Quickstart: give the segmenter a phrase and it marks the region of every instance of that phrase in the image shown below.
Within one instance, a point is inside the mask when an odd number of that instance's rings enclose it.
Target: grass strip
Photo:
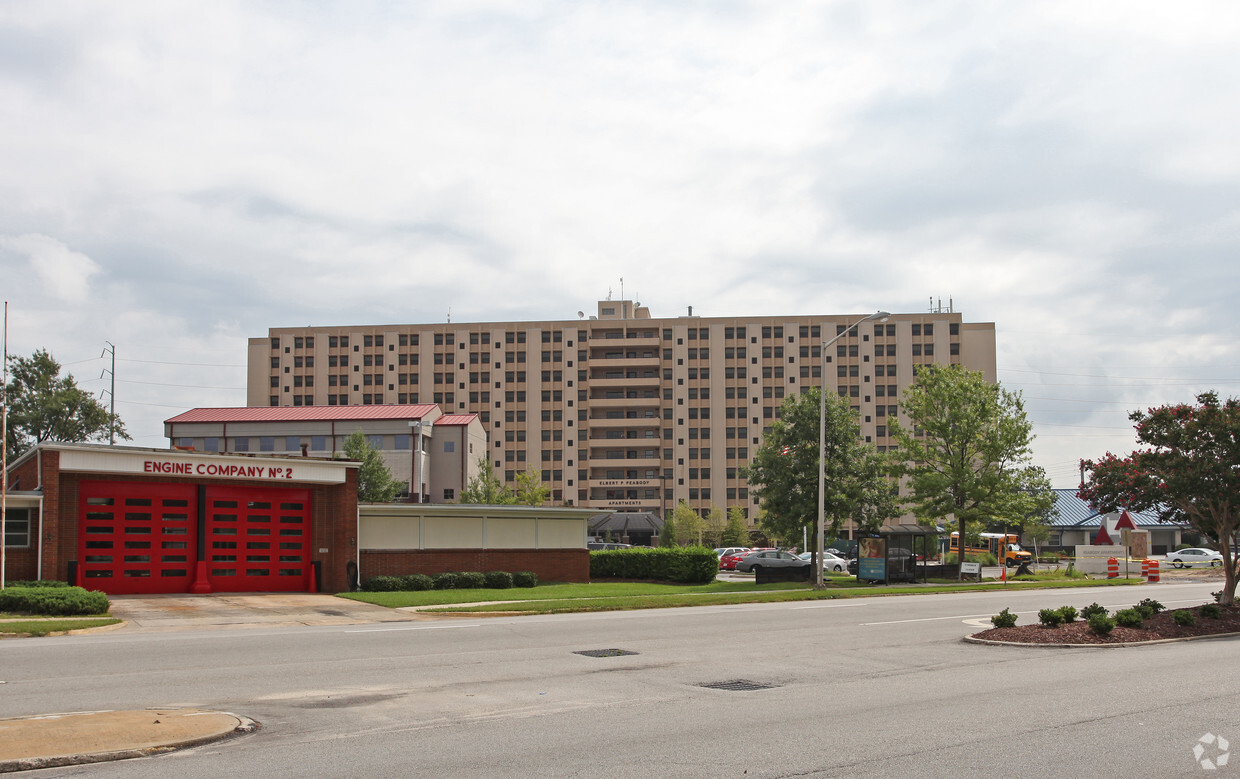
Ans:
[[[541,598],[536,600],[512,601],[489,605],[457,606],[446,604],[439,608],[423,608],[428,613],[481,613],[496,612],[546,614],[700,606],[782,602],[963,592],[1044,589],[1063,589],[1093,586],[1121,586],[1141,583],[1137,580],[1118,580],[1086,581],[1023,582],[890,587],[869,585],[812,590],[805,587],[724,592],[679,592],[675,593],[560,599]]]
[[[636,597],[658,595],[741,592],[805,589],[805,584],[792,582],[769,584],[758,588],[751,582],[714,582],[703,585],[680,585],[638,582],[595,582],[589,583],[539,585],[533,588],[447,590],[435,590],[404,592],[362,592],[340,593],[339,597],[393,608],[460,603],[474,603],[486,601],[531,600],[562,600],[607,597]]]
[[[52,632],[59,632],[106,626],[119,623],[121,619],[106,617],[104,618],[42,619],[32,619],[0,622],[0,634],[28,634],[34,636],[42,636]]]

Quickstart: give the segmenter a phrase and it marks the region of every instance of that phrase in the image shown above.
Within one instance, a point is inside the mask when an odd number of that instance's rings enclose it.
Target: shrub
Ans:
[[[590,553],[591,578],[667,581],[697,584],[709,583],[715,579],[718,573],[718,559],[712,550],[704,547],[660,547],[597,551]]]
[[[36,615],[69,616],[103,614],[107,613],[110,605],[106,595],[98,591],[89,591],[79,587],[38,586],[40,587],[8,587],[0,592],[0,612],[16,612]]]
[[[1080,617],[1084,620],[1088,620],[1097,615],[1107,615],[1107,609],[1096,602],[1094,602],[1080,610]]]
[[[512,574],[514,586],[520,588],[532,588],[536,586],[538,582],[538,577],[533,571],[519,571]]]
[[[1104,636],[1109,635],[1116,625],[1116,620],[1106,615],[1105,609],[1103,613],[1096,613],[1089,617],[1088,622],[1090,630],[1097,635]]]
[[[1147,619],[1166,609],[1165,606],[1156,600],[1149,598],[1145,598],[1136,604],[1135,608],[1141,611],[1143,615]]]
[[[980,554],[966,554],[965,558],[966,562],[978,562],[985,566],[993,566],[998,565],[998,557],[988,552]],[[945,565],[955,565],[957,562],[957,553],[953,552],[947,552],[943,559]]]
[[[1195,614],[1188,610],[1178,610],[1172,613],[1173,619],[1177,625],[1184,626],[1190,626],[1194,624],[1196,620]]]
[[[1078,617],[1078,612],[1076,608],[1071,606],[1064,606],[1059,609],[1060,617],[1062,622],[1070,624],[1075,622]]]
[[[513,574],[505,571],[490,571],[485,574],[485,586],[490,589],[505,589],[512,588],[514,584]]]
[[[458,574],[453,572],[441,572],[431,576],[433,584],[433,588],[437,590],[454,589],[458,588]]]
[[[471,571],[457,574],[458,580],[456,586],[459,589],[480,589],[486,586],[486,579],[484,573]]]
[[[1009,609],[1007,607],[998,614],[991,617],[991,622],[995,628],[1005,628],[1015,626],[1017,622],[1017,616],[1011,613]]]
[[[432,589],[434,585],[431,577],[424,574],[416,573],[400,577],[401,581],[401,590],[406,591],[423,591]]]
[[[369,592],[382,592],[399,591],[403,589],[401,577],[385,575],[380,575],[369,578],[362,583],[361,590]]]
[[[1117,625],[1125,627],[1135,628],[1139,628],[1143,625],[1144,617],[1143,612],[1135,608],[1130,608],[1117,611],[1114,618]]]
[[[1049,627],[1055,627],[1060,625],[1063,620],[1062,615],[1059,609],[1048,608],[1044,608],[1039,611],[1039,618],[1042,625]]]
[[[1219,605],[1215,604],[1206,604],[1200,607],[1200,612],[1201,616],[1213,619],[1221,619],[1222,614]]]

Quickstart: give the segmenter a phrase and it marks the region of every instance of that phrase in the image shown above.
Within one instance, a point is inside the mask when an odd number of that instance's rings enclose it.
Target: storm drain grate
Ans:
[[[612,648],[610,649],[603,649],[576,651],[575,654],[591,657],[616,657],[640,654],[634,651]]]
[[[772,689],[780,685],[764,684],[742,679],[736,680],[705,683],[697,685],[701,687],[730,691],[750,691],[768,689]]]

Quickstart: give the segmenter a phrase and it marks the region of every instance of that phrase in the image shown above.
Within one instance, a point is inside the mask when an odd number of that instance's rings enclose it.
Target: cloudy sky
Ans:
[[[932,0],[833,2],[555,2],[487,0],[444,2],[13,2],[0,2],[0,292],[9,303],[9,353],[49,349],[88,389],[106,389],[104,342],[116,344],[116,406],[139,445],[163,446],[162,420],[190,407],[245,404],[245,341],[275,326],[565,318],[624,286],[658,316],[805,313],[919,312],[949,298],[967,320],[997,323],[1000,381],[1023,394],[1035,426],[1037,459],[1058,487],[1074,485],[1078,459],[1133,448],[1128,410],[1190,398],[1202,389],[1240,395],[1237,300],[1240,295],[1240,5],[1231,1],[956,2]]]

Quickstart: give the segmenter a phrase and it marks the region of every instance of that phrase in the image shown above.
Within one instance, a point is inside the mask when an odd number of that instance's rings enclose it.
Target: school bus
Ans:
[[[990,553],[1009,567],[1015,567],[1023,563],[1032,562],[1032,556],[1028,551],[1024,551],[1018,543],[1019,539],[1017,535],[1009,534],[984,532],[978,534],[978,542],[976,546],[966,545],[965,555]],[[959,552],[959,532],[952,532],[950,539],[950,551]]]

